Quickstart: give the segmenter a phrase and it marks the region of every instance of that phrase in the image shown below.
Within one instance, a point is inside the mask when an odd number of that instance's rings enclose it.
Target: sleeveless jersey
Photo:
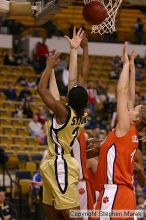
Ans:
[[[72,147],[75,141],[80,133],[86,122],[87,118],[87,114],[82,115],[84,116],[78,117],[77,117],[74,111],[69,106],[68,109],[68,115],[66,121],[62,126],[57,129],[55,126],[55,120],[56,122],[55,115],[52,116],[52,120],[48,120],[46,123],[47,128],[48,144],[48,153],[49,157],[57,155],[60,155],[71,154]]]
[[[138,148],[138,133],[136,128],[135,125],[131,125],[129,132],[124,136],[122,137],[117,137],[115,133],[115,129],[112,130],[107,137],[103,143],[102,148],[101,146],[99,157],[97,170],[96,177],[96,190],[100,192],[104,189],[103,188],[104,184],[110,184],[125,185],[133,189],[133,178],[134,170],[135,154]]]
[[[74,171],[71,169],[77,169],[75,170],[79,171],[79,166],[77,161],[73,159],[72,155],[71,154],[73,145],[75,141],[80,133],[86,122],[87,117],[87,113],[80,117],[77,117],[74,111],[69,106],[68,108],[68,115],[66,121],[63,125],[57,125],[55,115],[52,116],[52,120],[48,120],[46,123],[48,140],[48,158],[50,161],[53,160],[53,165],[56,178],[59,189],[63,194],[65,193],[68,187],[69,177],[70,179],[69,173],[71,173]]]

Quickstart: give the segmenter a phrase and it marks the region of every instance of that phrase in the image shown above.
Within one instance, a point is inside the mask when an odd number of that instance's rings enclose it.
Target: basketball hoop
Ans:
[[[116,31],[115,25],[116,15],[120,6],[122,2],[122,0],[97,0],[103,4],[107,11],[108,16],[107,17],[101,24],[97,25],[93,25],[92,28],[92,32],[90,33],[100,33],[98,34],[102,35],[106,33],[110,33],[111,34]],[[87,4],[91,2],[92,1],[98,1],[96,0],[83,0],[85,5],[86,4]]]

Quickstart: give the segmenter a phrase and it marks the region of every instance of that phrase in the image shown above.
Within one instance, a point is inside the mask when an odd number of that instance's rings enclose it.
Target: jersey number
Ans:
[[[78,135],[79,129],[79,127],[76,127],[73,131],[72,133],[73,139],[70,144],[70,147],[73,147],[71,146],[75,143],[74,142]]]

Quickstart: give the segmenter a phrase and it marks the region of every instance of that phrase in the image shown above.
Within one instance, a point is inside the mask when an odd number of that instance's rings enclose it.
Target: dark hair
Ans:
[[[82,116],[84,114],[84,110],[87,106],[88,100],[88,94],[85,88],[81,86],[74,86],[69,92],[67,98],[68,96],[68,105],[73,109],[76,111],[77,116]]]
[[[4,149],[0,148],[0,165],[5,165],[7,163],[8,159],[8,157],[5,152]]]

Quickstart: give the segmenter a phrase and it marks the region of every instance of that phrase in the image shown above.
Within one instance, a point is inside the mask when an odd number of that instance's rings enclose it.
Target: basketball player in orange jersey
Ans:
[[[123,54],[122,58],[123,64],[123,68],[118,82],[117,89],[117,108],[118,122],[116,126],[109,134],[103,143],[102,148],[101,146],[98,162],[96,184],[96,190],[100,192],[99,198],[97,203],[96,210],[108,211],[119,210],[135,210],[136,206],[136,201],[133,183],[133,179],[135,158],[135,154],[138,148],[138,132],[137,127],[140,123],[143,130],[142,134],[142,139],[145,140],[146,138],[145,130],[146,126],[145,121],[145,106],[140,105],[129,111],[128,108],[129,90],[128,86],[129,80],[129,60],[127,52],[127,42],[123,49]],[[99,219],[105,219],[105,216],[99,216]],[[116,217],[115,220],[124,219],[124,218]],[[114,219],[111,217],[106,217],[106,219]],[[130,220],[135,219],[132,217],[127,218]]]
[[[130,58],[129,66],[130,70],[129,75],[129,91],[128,106],[128,110],[132,110],[134,109],[135,99],[135,75],[136,73],[134,60],[135,60],[136,55],[135,51],[132,51]],[[138,181],[138,184],[143,188],[145,184],[146,181],[144,173],[143,161],[143,157],[142,153],[139,149],[136,151],[135,158],[135,175]],[[116,127],[117,121],[118,123],[117,113],[115,112],[113,116],[114,116],[112,122],[113,120],[113,127]]]

